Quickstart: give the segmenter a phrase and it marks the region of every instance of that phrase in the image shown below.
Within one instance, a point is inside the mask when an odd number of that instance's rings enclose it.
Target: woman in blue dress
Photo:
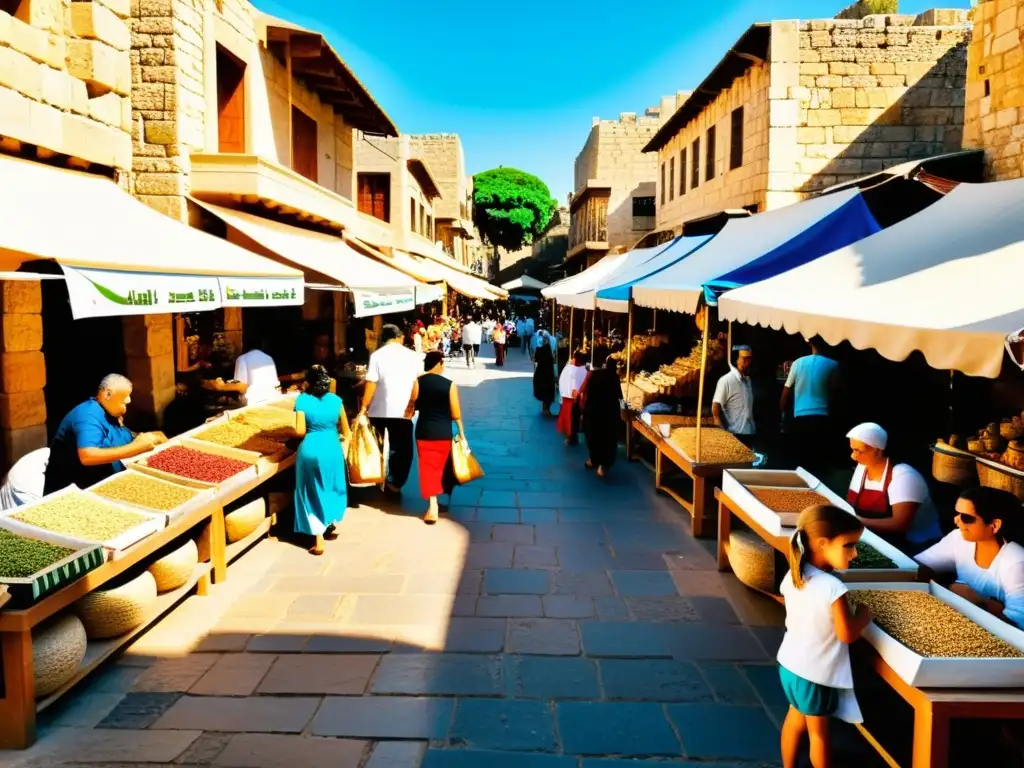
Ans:
[[[297,454],[294,499],[295,531],[314,537],[315,542],[308,552],[318,556],[324,554],[324,540],[336,538],[335,525],[343,519],[347,506],[346,472],[343,449],[339,437],[339,430],[347,443],[351,435],[348,421],[341,398],[329,392],[331,380],[324,366],[315,365],[308,372],[306,378],[306,390],[296,398],[295,407],[297,415],[296,431],[303,439]]]

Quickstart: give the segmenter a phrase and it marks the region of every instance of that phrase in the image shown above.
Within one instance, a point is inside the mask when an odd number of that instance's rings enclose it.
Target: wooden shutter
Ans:
[[[318,127],[316,121],[297,108],[292,106],[292,166],[294,171],[314,182],[318,182]]]
[[[218,109],[218,152],[223,153],[246,153],[245,133],[245,94],[244,81],[245,65],[224,49],[218,46],[216,54]]]

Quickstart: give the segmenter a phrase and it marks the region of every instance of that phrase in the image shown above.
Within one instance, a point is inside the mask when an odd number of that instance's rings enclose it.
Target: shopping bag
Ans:
[[[349,475],[349,483],[354,486],[368,486],[381,484],[384,480],[384,466],[382,453],[370,426],[365,420],[357,420],[352,429],[352,436],[349,442],[346,458]]]
[[[457,437],[452,440],[451,460],[454,476],[459,484],[463,485],[484,476],[484,472],[480,464],[471,451],[466,441]]]

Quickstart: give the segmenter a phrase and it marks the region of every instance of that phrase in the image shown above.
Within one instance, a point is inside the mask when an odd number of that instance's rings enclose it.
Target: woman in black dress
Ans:
[[[618,412],[622,394],[617,369],[617,361],[607,357],[604,367],[591,372],[582,387],[581,397],[583,401],[583,429],[590,457],[585,464],[589,468],[596,468],[599,476],[604,477],[607,470],[615,463],[621,422]]]
[[[550,345],[544,337],[538,345],[534,354],[535,370],[533,381],[534,397],[542,403],[542,414],[551,416],[550,408],[555,398],[556,384],[554,369],[554,359]]]

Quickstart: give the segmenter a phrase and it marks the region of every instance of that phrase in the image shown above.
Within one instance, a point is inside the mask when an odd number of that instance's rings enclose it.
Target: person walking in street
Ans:
[[[534,357],[535,367],[533,382],[534,396],[542,405],[542,413],[547,416],[551,415],[550,407],[555,398],[556,386],[554,360],[550,345],[544,343],[538,347]]]
[[[492,337],[492,341],[495,352],[495,362],[497,367],[504,367],[505,353],[505,348],[507,337],[503,326],[500,322],[494,326]]]
[[[462,332],[462,347],[468,368],[475,368],[476,357],[479,353],[480,347],[482,340],[482,328],[474,315],[463,327]]]
[[[622,393],[616,360],[607,357],[602,368],[591,371],[583,382],[580,393],[582,417],[582,427],[589,455],[585,465],[589,469],[596,469],[598,476],[603,478],[616,461],[621,420],[618,414]]]
[[[381,347],[370,356],[362,405],[358,418],[368,418],[382,441],[387,434],[390,453],[389,461],[390,475],[385,488],[390,492],[398,495],[408,478],[413,458],[413,425],[406,411],[413,387],[419,374],[422,356],[404,346],[400,329],[391,323],[383,326],[381,333]]]
[[[834,456],[831,443],[832,431],[830,427],[830,404],[838,383],[838,362],[821,355],[822,340],[818,337],[809,339],[811,354],[798,358],[792,365],[780,401],[780,409],[784,417],[791,401],[793,405],[792,445],[797,464],[820,476]]]
[[[565,436],[565,445],[574,445],[578,444],[579,420],[579,407],[578,398],[584,382],[588,374],[585,356],[581,353],[577,352],[559,375],[559,392],[561,403],[556,427],[559,433]]]
[[[752,362],[752,350],[746,346],[736,346],[734,350],[734,361],[730,371],[719,379],[714,393],[712,409],[716,425],[725,429],[749,446],[756,431],[754,417],[754,396],[752,384],[749,374]]]
[[[416,441],[419,460],[419,473],[421,493],[428,502],[428,509],[423,519],[428,524],[437,523],[439,511],[438,497],[446,493],[450,499],[456,483],[451,465],[452,431],[452,421],[456,424],[460,439],[466,440],[457,387],[452,381],[444,376],[444,358],[439,352],[427,353],[424,362],[425,373],[414,383],[412,394],[407,413],[420,412],[416,427]]]
[[[335,527],[343,518],[347,507],[346,469],[342,446],[338,439],[339,430],[347,444],[351,436],[348,420],[340,397],[330,392],[331,378],[324,366],[314,365],[306,375],[306,391],[297,396],[294,408],[297,415],[296,432],[302,439],[296,458],[294,501],[294,531],[315,538],[309,553],[319,556],[324,554],[324,540],[336,538]]]
[[[531,317],[527,317],[524,322],[524,332],[523,336],[524,342],[524,348],[530,355],[532,361],[534,359],[533,348],[531,345],[536,329],[534,319]]]

